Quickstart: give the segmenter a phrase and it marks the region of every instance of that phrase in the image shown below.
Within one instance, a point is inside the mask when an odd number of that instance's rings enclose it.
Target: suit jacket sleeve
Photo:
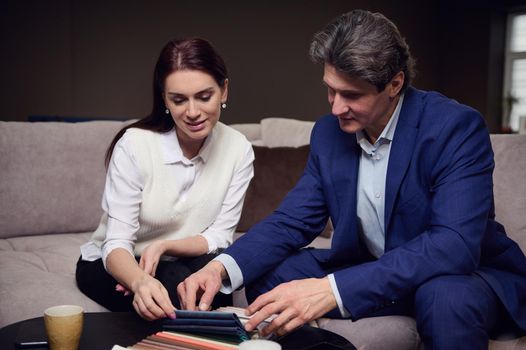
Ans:
[[[223,252],[233,257],[242,271],[244,284],[250,283],[283,261],[291,252],[307,245],[324,229],[328,219],[328,215],[324,192],[320,180],[317,161],[311,151],[302,177],[276,210],[269,216],[254,226],[230,247]]]

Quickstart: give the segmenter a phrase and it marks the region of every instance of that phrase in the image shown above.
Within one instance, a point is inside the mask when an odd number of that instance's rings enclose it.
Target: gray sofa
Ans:
[[[79,256],[79,246],[87,240],[99,221],[101,214],[100,205],[105,174],[103,160],[105,151],[113,135],[128,122],[94,121],[82,123],[48,123],[0,122],[0,327],[25,319],[40,316],[44,309],[52,305],[68,303],[82,305],[87,312],[107,311],[102,307],[83,295],[76,287],[74,275],[76,261]],[[247,136],[256,150],[256,176],[249,188],[241,221],[238,230],[242,232],[272,209],[301,173],[302,163],[293,160],[304,159],[308,151],[307,142],[313,123],[281,118],[267,118],[256,124],[237,124],[233,126]],[[526,250],[526,135],[491,135],[496,161],[494,184],[497,219],[505,225],[509,234]],[[348,337],[359,349],[416,349],[421,346],[414,322],[410,317],[392,317],[365,318],[360,321],[319,319],[317,325]],[[490,349],[526,349],[526,337],[518,339],[491,340]],[[330,246],[330,237],[326,234],[312,242],[313,246],[324,247]],[[235,304],[239,306],[245,305],[243,293],[236,293]],[[272,183],[264,172],[278,174],[272,180],[283,178],[281,183]],[[276,188],[271,195],[267,188]]]

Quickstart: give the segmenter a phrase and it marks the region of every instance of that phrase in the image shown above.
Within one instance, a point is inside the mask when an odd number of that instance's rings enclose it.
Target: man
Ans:
[[[479,113],[437,93],[420,91],[410,87],[413,70],[413,62],[407,45],[394,24],[380,14],[357,10],[338,17],[314,37],[311,47],[311,57],[324,65],[324,79],[333,113],[317,121],[311,136],[311,149],[304,175],[275,212],[254,227],[217,258],[177,287],[184,308],[196,309],[196,298],[200,296],[199,309],[206,310],[219,287],[228,292],[245,284],[249,301],[248,313],[254,315],[246,327],[250,331],[271,314],[279,314],[263,332],[287,333],[307,322],[322,316],[358,319],[373,316],[402,314],[414,316],[426,349],[454,349],[458,348],[487,349],[488,334],[500,320],[508,319],[522,330],[526,330],[526,259],[517,244],[507,237],[503,227],[494,220],[492,185],[493,155],[488,132]],[[302,249],[322,231],[329,216],[333,220],[334,232],[331,249]]]

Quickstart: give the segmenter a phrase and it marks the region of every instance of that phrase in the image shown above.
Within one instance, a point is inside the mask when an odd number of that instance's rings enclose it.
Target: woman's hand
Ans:
[[[166,241],[164,240],[157,240],[148,245],[143,251],[139,263],[139,267],[148,274],[155,277],[156,270],[161,256],[166,252],[167,248]]]
[[[165,253],[166,249],[166,245],[164,240],[158,240],[160,241],[155,241],[149,245],[144,249],[139,262],[139,267],[148,274],[154,277],[156,272],[157,267],[161,256]],[[132,292],[121,284],[119,282],[115,287],[116,292],[122,292],[126,296],[130,295]]]
[[[171,302],[167,291],[160,281],[145,273],[142,278],[132,284],[131,289],[134,294],[133,305],[134,308],[140,316],[147,320],[154,320],[167,317],[174,319],[175,317],[175,309]]]
[[[133,302],[133,306],[139,315],[148,320],[152,320],[166,317],[175,318],[175,309],[170,299],[167,291],[160,281],[159,281],[139,267],[133,255],[129,252],[122,248],[116,248],[109,253],[106,262],[107,271],[120,283],[116,287],[117,291],[134,293]]]
[[[338,306],[329,282],[328,277],[320,279],[313,278],[301,280],[296,280],[281,284],[270,291],[259,296],[247,309],[247,315],[252,316],[245,326],[247,331],[251,331],[255,329],[258,324],[274,314],[278,315],[271,323],[262,330],[262,335],[267,335],[274,332],[280,336],[290,332],[308,322],[316,319]]]
[[[121,284],[119,283],[117,283],[115,287],[115,289],[117,292],[121,292],[125,295],[123,296],[127,296],[131,294],[131,291],[129,290]]]

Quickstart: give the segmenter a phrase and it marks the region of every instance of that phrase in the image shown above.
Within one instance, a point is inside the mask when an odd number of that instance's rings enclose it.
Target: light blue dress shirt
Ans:
[[[356,132],[357,141],[362,150],[358,175],[357,214],[359,222],[359,233],[371,253],[377,258],[384,254],[385,238],[384,216],[385,202],[385,187],[390,148],[394,135],[404,97],[403,93],[388,123],[375,143],[371,145],[363,131]],[[222,254],[213,259],[222,262],[230,278],[223,281],[220,291],[229,294],[243,285],[243,279],[241,271],[235,260],[227,254]],[[329,281],[340,311],[343,317],[350,317],[350,313],[344,308],[333,274],[328,274]]]
[[[360,234],[371,254],[378,258],[384,253],[385,237],[384,217],[386,177],[391,145],[398,120],[403,99],[402,95],[388,123],[374,144],[372,146],[363,130],[356,133],[357,141],[362,149],[359,168],[357,188],[357,212]]]

